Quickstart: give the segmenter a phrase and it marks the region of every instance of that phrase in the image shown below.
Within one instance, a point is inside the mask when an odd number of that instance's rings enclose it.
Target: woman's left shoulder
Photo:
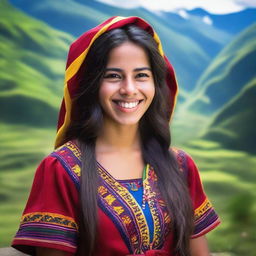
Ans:
[[[188,153],[183,150],[178,148],[172,147],[169,151],[176,157],[179,168],[184,174],[187,184],[188,190],[191,200],[194,211],[194,215],[195,223],[194,231],[191,238],[196,238],[201,236],[207,233],[216,227],[220,224],[220,220],[212,205],[207,196],[204,190],[200,175],[199,170],[192,157]]]
[[[176,147],[172,147],[169,149],[171,154],[173,154],[176,159],[180,170],[186,173],[190,170],[192,170],[197,169],[196,165],[191,155],[182,149]]]

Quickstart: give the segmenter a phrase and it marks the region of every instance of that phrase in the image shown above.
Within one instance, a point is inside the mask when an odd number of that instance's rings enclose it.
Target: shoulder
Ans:
[[[193,171],[195,169],[196,165],[191,155],[183,150],[179,148],[175,147],[171,147],[169,150],[170,152],[176,159],[180,170],[186,173],[189,171]]]
[[[81,163],[80,158],[80,151],[77,145],[70,141],[64,144],[52,152],[42,160],[38,167],[35,175],[37,180],[41,178],[47,179],[55,179],[60,180],[64,179],[68,182],[73,181],[77,187],[78,185],[79,187],[80,167]]]
[[[71,179],[75,184],[78,189],[79,189],[80,178],[81,174],[81,152],[79,146],[73,141],[68,141],[68,142],[64,144],[52,152],[49,156],[55,158],[59,163],[65,171],[66,173]]]
[[[79,147],[77,143],[74,142],[76,141],[69,141],[59,147],[53,151],[50,155],[59,158],[56,156],[62,156],[64,158],[77,157],[75,158],[81,159],[81,152]]]

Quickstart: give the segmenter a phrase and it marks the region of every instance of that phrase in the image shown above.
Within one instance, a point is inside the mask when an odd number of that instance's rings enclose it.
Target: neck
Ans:
[[[121,151],[126,152],[124,151],[139,150],[140,148],[140,138],[139,134],[138,125],[117,125],[109,124],[108,122],[104,121],[103,129],[102,130],[99,137],[97,138],[96,143],[96,147],[100,151],[106,152]]]

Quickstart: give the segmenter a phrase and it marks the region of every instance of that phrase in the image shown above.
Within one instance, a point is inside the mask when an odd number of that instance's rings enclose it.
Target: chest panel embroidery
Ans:
[[[149,207],[152,215],[154,226],[154,232],[152,244],[150,240],[149,230],[145,216],[140,206],[132,195],[125,186],[123,186],[116,180],[98,163],[99,179],[98,196],[98,204],[99,206],[113,222],[119,231],[127,246],[131,254],[132,253],[139,254],[151,249],[161,249],[164,243],[165,238],[170,230],[170,218],[165,204],[161,196],[157,187],[157,177],[152,167],[148,168],[146,180],[143,184],[144,188],[149,196],[148,201]],[[80,185],[79,182],[81,162],[81,153],[78,147],[73,142],[68,142],[52,153],[52,156],[58,158],[78,189]]]

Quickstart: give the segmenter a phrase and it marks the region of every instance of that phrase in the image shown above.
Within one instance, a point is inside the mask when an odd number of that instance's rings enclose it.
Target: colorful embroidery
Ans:
[[[126,189],[133,191],[138,191],[140,187],[142,187],[143,186],[142,181],[142,179],[133,179],[133,180],[117,181],[120,183],[125,187],[126,187]]]
[[[204,199],[206,200],[196,209],[195,210],[195,219],[196,219],[200,218],[203,214],[211,208],[212,208],[212,205],[208,199]]]
[[[218,216],[214,210],[214,209],[208,199],[206,199],[195,211],[195,224],[194,235],[191,237],[197,237],[207,232],[207,230],[209,230],[216,226],[220,223],[220,218],[219,220]]]
[[[101,177],[99,191],[100,196],[99,199],[99,205],[103,211],[107,213],[108,215],[119,228],[118,229],[122,232],[122,236],[126,238],[125,240],[130,251],[133,252],[140,253],[142,249],[148,249],[146,248],[140,248],[142,247],[149,246],[149,232],[145,217],[140,207],[137,202],[127,189],[118,182],[108,173],[100,165],[99,172]],[[132,221],[127,221],[123,222],[123,219],[127,219],[127,216],[130,216]],[[105,189],[103,194],[102,191],[103,191],[102,187],[106,188]],[[111,200],[108,200],[110,196]]]
[[[43,212],[32,212],[34,213],[29,213],[22,216],[21,220],[21,224],[27,223],[38,222],[51,224],[55,224],[61,226],[71,228],[78,230],[78,227],[76,223],[73,218],[68,217],[63,215],[53,213]]]
[[[107,211],[109,216],[113,219],[113,209],[115,209],[112,202],[121,205],[122,211],[120,215],[112,221],[117,222],[123,234],[127,238],[125,242],[129,242],[128,246],[133,253],[142,253],[150,249],[154,249],[161,248],[164,242],[165,235],[169,233],[169,228],[170,218],[168,216],[166,205],[164,204],[156,185],[157,178],[152,167],[148,168],[147,176],[144,184],[147,191],[149,207],[153,218],[154,226],[153,242],[150,244],[149,237],[149,231],[145,217],[141,208],[137,202],[126,188],[120,185],[110,174],[105,171],[103,167],[99,167],[100,173],[104,185],[99,187],[99,194],[103,191],[104,195],[100,200],[101,208],[105,211]],[[111,201],[111,204],[108,204],[109,200],[107,199],[106,190],[103,190],[103,187],[108,189],[111,195],[115,195],[115,201]],[[133,221],[124,223],[122,215],[134,216]]]
[[[81,154],[80,150],[77,146],[77,145],[70,141],[54,151],[54,152],[50,155],[57,158],[62,164],[64,168],[74,182],[78,190],[80,189],[80,182],[81,168],[80,170],[81,162]]]
[[[33,213],[29,213],[22,216],[21,223],[20,227],[15,237],[15,240],[23,240],[38,241],[67,246],[67,247],[76,248],[77,242],[78,226],[72,218],[58,214],[56,214],[45,212],[35,212]]]
[[[153,219],[154,227],[154,232],[153,241],[151,245],[151,249],[161,248],[163,244],[165,239],[164,239],[167,234],[168,234],[170,230],[169,228],[170,218],[167,209],[166,205],[161,197],[160,193],[157,187],[157,177],[152,167],[151,166],[146,174],[146,178],[143,185],[144,185],[144,189],[147,195],[147,199]]]

